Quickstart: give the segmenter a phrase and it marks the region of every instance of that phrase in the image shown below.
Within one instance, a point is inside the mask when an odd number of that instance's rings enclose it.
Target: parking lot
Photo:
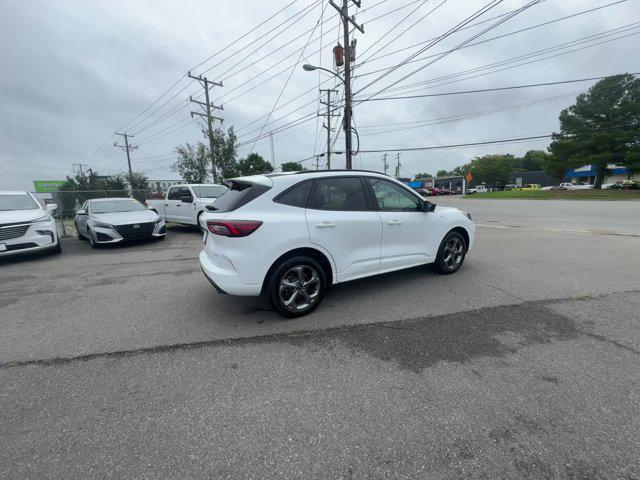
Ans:
[[[424,478],[640,478],[640,202],[475,200],[451,197],[436,200],[469,211],[478,225],[477,244],[458,273],[442,277],[423,267],[335,286],[316,312],[298,320],[285,320],[270,309],[267,300],[218,295],[203,277],[196,258],[202,242],[197,231],[173,226],[164,240],[94,250],[85,242],[66,237],[61,255],[10,259],[0,263],[0,420],[1,428],[0,473],[1,478],[85,478],[119,476],[134,478],[312,477],[337,478],[401,477]]]

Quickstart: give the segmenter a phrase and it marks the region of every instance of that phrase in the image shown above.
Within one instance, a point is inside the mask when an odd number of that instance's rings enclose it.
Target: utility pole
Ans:
[[[352,169],[352,128],[351,124],[352,116],[351,70],[351,61],[355,60],[355,42],[352,46],[349,39],[349,22],[363,34],[365,29],[361,25],[357,24],[353,18],[349,16],[348,9],[350,1],[352,1],[356,6],[360,7],[360,0],[342,0],[342,7],[340,7],[332,0],[328,2],[341,14],[343,25],[343,38],[345,51],[344,60],[344,88],[345,96],[344,119],[345,143],[346,169]]]
[[[84,174],[83,170],[83,166],[86,167],[91,167],[87,164],[79,163],[74,163],[73,162],[72,167],[76,167],[77,165],[79,172],[80,176],[83,176]]]
[[[400,169],[401,165],[400,160],[400,152],[398,152],[396,156],[397,161],[396,170],[396,176],[395,174],[396,179],[399,179],[400,177]]]
[[[114,143],[114,146],[118,147],[124,150],[126,153],[127,158],[129,175],[130,193],[131,197],[133,194],[133,174],[131,165],[130,154],[130,150],[138,149],[138,146],[134,146],[129,144],[129,138],[134,138],[134,136],[126,133],[120,133],[116,132],[116,136],[117,135],[124,137],[125,145],[119,145],[116,143]]]
[[[386,176],[388,168],[389,167],[387,161],[387,153],[384,153],[383,157],[383,161],[384,173]]]
[[[275,170],[276,166],[276,163],[274,147],[273,135],[273,131],[270,131],[269,135],[270,137],[271,157],[271,162]]]
[[[196,76],[191,75],[191,72],[188,72],[188,77],[199,81],[203,87],[205,94],[205,102],[194,100],[190,95],[189,100],[193,103],[197,104],[204,109],[204,113],[191,111],[191,117],[197,115],[206,118],[208,126],[208,134],[210,146],[210,150],[212,170],[213,182],[218,183],[217,169],[214,156],[213,131],[213,121],[218,120],[222,123],[224,119],[212,115],[211,113],[212,109],[223,110],[223,105],[215,106],[210,102],[209,91],[209,86],[212,85],[222,87],[222,83],[208,80],[207,78],[200,75]]]
[[[331,170],[331,164],[330,160],[331,152],[331,135],[332,131],[331,126],[332,111],[331,98],[331,92],[337,92],[337,90],[331,89],[320,89],[321,94],[326,92],[326,102],[321,100],[320,99],[320,103],[326,104],[327,108],[326,113],[326,124],[322,124],[325,129],[326,127],[327,133],[326,155],[327,161],[327,170]]]

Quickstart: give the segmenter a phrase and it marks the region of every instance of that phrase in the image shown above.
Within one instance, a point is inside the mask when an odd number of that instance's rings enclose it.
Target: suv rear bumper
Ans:
[[[222,268],[214,263],[207,254],[206,250],[203,249],[199,255],[199,259],[201,268],[208,281],[214,286],[219,293],[226,293],[239,296],[258,296],[261,294],[262,284],[248,284],[243,282],[235,270]]]

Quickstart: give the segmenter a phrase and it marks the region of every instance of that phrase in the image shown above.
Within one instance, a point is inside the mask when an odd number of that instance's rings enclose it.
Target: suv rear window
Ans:
[[[229,182],[229,189],[213,202],[213,209],[217,212],[228,212],[233,211],[250,202],[270,189],[271,187],[256,183],[239,180],[233,180]]]
[[[275,198],[274,199],[275,202],[296,207],[305,208],[310,194],[313,181],[311,180],[306,180],[295,185],[289,188]]]

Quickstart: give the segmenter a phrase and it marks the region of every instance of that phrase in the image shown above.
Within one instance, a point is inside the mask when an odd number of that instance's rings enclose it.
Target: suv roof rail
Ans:
[[[358,169],[333,169],[329,170],[320,170],[298,171],[294,173],[299,174],[318,174],[336,172],[356,172],[373,173],[381,175],[390,176],[382,172],[370,170]]]

